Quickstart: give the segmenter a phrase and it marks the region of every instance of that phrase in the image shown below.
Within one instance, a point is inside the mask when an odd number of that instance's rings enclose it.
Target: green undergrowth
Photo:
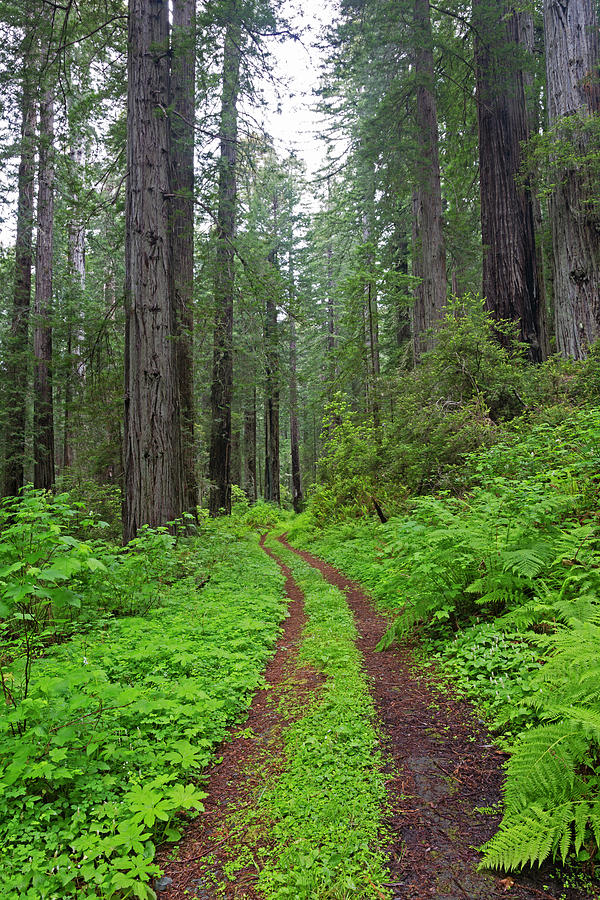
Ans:
[[[483,848],[485,867],[516,869],[550,859],[596,861],[600,845],[600,544],[598,489],[600,462],[600,409],[545,411],[545,420],[513,424],[491,448],[467,456],[457,496],[448,492],[412,498],[408,513],[378,525],[371,520],[346,521],[319,530],[309,510],[288,529],[291,540],[328,560],[367,587],[378,604],[392,615],[394,621],[379,649],[418,634],[429,660],[436,658],[441,670],[475,701],[512,755],[507,767],[504,816],[498,834]]]
[[[18,685],[22,693],[2,704],[0,727],[0,879],[5,900],[40,900],[153,897],[152,879],[160,873],[154,859],[157,844],[178,839],[185,821],[203,807],[202,774],[230,725],[243,719],[274,647],[285,611],[282,575],[259,547],[257,537],[235,523],[206,523],[198,539],[182,539],[173,551],[186,565],[173,567],[173,578],[156,588],[152,606],[145,614],[89,616],[85,629],[72,630],[61,641],[40,645],[29,667],[27,690],[23,692],[23,658],[12,641],[2,660],[4,685]],[[60,545],[62,572],[68,570],[69,540]],[[31,583],[44,584],[26,560],[22,569]],[[73,541],[74,558],[86,561],[88,553]],[[147,568],[151,562],[140,546],[136,563]],[[86,584],[76,586],[86,603]]]
[[[292,571],[294,578],[304,593],[307,622],[300,651],[300,664],[310,665],[328,677],[315,701],[285,732],[285,771],[264,795],[260,814],[270,823],[268,855],[257,885],[267,898],[312,898],[386,897],[384,858],[378,847],[385,794],[373,709],[359,652],[355,645],[356,631],[351,613],[342,593],[325,582],[322,575],[270,538],[269,544]]]

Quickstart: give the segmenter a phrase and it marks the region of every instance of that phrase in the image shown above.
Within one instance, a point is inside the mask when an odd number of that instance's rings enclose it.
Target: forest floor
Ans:
[[[510,896],[516,900],[587,900],[598,897],[569,884],[570,875],[543,867],[526,875],[505,876],[476,871],[480,857],[476,849],[494,833],[499,817],[504,754],[497,749],[470,704],[453,695],[451,688],[416,661],[410,647],[404,646],[377,653],[374,648],[390,624],[387,618],[375,611],[372,601],[356,583],[313,555],[290,546],[282,537],[281,543],[319,571],[325,580],[343,592],[356,621],[358,640],[378,718],[388,795],[387,817],[389,881],[393,900],[499,900]],[[319,693],[324,676],[297,660],[305,619],[302,593],[289,570],[263,542],[263,549],[276,560],[286,578],[285,590],[290,599],[289,612],[276,652],[265,673],[266,687],[256,694],[246,724],[232,732],[230,740],[222,747],[221,758],[207,776],[205,812],[191,824],[174,857],[161,856],[165,876],[157,886],[160,896],[169,900],[260,897],[255,886],[261,870],[261,849],[269,842],[268,831],[257,812],[262,795],[285,767],[283,731]],[[386,896],[375,889],[374,896]]]

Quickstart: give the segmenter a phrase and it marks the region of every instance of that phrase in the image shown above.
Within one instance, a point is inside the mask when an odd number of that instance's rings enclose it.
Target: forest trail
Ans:
[[[548,871],[536,872],[532,878],[496,876],[476,871],[480,856],[475,849],[491,836],[500,817],[478,809],[494,807],[500,799],[503,754],[493,746],[488,733],[475,719],[470,705],[456,698],[425,671],[416,669],[409,648],[395,648],[379,654],[373,650],[388,626],[387,618],[377,613],[364,590],[333,567],[308,552],[295,549],[280,536],[280,543],[322,574],[324,579],[343,593],[354,616],[358,634],[357,645],[362,655],[379,722],[389,797],[388,840],[389,879],[393,900],[499,900],[508,896],[517,900],[588,900],[590,895],[568,888]],[[159,859],[166,873],[158,886],[158,898],[212,900],[219,898],[258,900],[261,849],[269,846],[268,824],[261,820],[260,800],[284,769],[283,731],[306,710],[322,688],[323,674],[299,663],[298,654],[306,621],[303,594],[288,568],[263,540],[261,546],[283,571],[289,612],[274,655],[265,672],[266,687],[255,694],[246,723],[234,729],[221,750],[221,759],[207,775],[205,811],[191,824],[180,843],[176,859],[166,853]]]
[[[246,722],[233,729],[229,738],[222,746],[219,761],[210,770],[205,788],[208,795],[203,813],[188,829],[178,847],[177,858],[173,859],[168,847],[161,862],[166,874],[160,881],[158,897],[170,900],[211,900],[215,897],[252,898],[260,896],[255,890],[258,867],[252,860],[252,851],[256,850],[254,830],[238,818],[243,809],[256,807],[268,781],[277,776],[282,757],[282,732],[292,719],[287,705],[285,714],[279,702],[286,693],[293,693],[297,702],[318,690],[322,680],[319,674],[308,667],[298,667],[297,656],[305,620],[303,594],[293,580],[289,569],[276,560],[286,578],[284,591],[289,599],[288,614],[273,657],[264,674],[266,686],[255,694]],[[250,864],[237,873],[233,882],[227,878],[226,869],[233,859],[243,854],[246,845],[249,849]],[[261,545],[266,553],[276,559],[262,538]],[[218,893],[219,886],[226,893]],[[295,709],[303,704],[296,702]]]
[[[470,705],[437,688],[435,680],[414,668],[409,648],[401,647],[378,653],[374,649],[390,622],[377,612],[363,589],[321,559],[291,546],[281,537],[281,543],[323,574],[324,579],[345,593],[359,632],[358,647],[362,652],[381,727],[389,778],[390,881],[396,900],[495,900],[508,897],[518,900],[584,900],[590,895],[568,888],[548,871],[536,871],[531,879],[521,876],[502,877],[476,871],[480,856],[475,849],[492,835],[500,817],[476,810],[497,805],[501,795],[503,755],[492,744],[489,734],[475,719]]]

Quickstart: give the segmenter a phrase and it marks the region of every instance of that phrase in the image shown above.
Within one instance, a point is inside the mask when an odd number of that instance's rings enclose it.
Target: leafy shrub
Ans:
[[[598,533],[598,473],[600,469],[600,409],[575,409],[551,407],[504,427],[491,447],[466,456],[461,477],[461,496],[442,494],[413,499],[409,516],[393,518],[384,526],[365,521],[338,525],[318,533],[309,519],[300,523],[294,537],[369,587],[380,604],[398,615],[383,644],[402,638],[418,627],[435,645],[442,663],[489,712],[515,745],[507,769],[504,818],[498,834],[484,847],[484,866],[511,869],[573,854],[578,858],[597,860],[600,843],[600,598],[600,539]]]
[[[321,524],[359,517],[374,513],[378,508],[381,512],[399,508],[406,493],[402,486],[390,474],[392,467],[386,448],[382,443],[380,431],[372,425],[361,423],[346,401],[339,394],[328,408],[324,422],[325,449],[319,465],[319,480],[312,493],[310,505],[311,512],[317,524]]]
[[[68,494],[70,504],[81,511],[82,524],[76,519],[76,530],[72,533],[81,538],[99,537],[117,543],[121,542],[122,526],[121,513],[122,495],[118,484],[100,482],[90,478],[83,478],[68,469],[57,478],[57,486],[60,492]]]
[[[421,365],[411,373],[402,372],[390,379],[382,402],[391,409],[389,418],[377,427],[370,419],[363,419],[340,394],[326,411],[323,434],[324,450],[319,466],[319,478],[311,499],[311,508],[319,525],[377,513],[389,517],[404,512],[408,495],[450,487],[454,492],[462,487],[463,467],[471,452],[492,446],[503,437],[504,424],[552,394],[553,379],[550,370],[535,369],[525,361],[523,346],[517,340],[514,324],[493,321],[480,298],[464,297],[451,308],[436,335],[435,347],[424,355]]]
[[[259,500],[248,508],[241,517],[244,524],[255,530],[267,530],[274,527],[279,523],[281,515],[280,510],[274,504]]]
[[[500,620],[476,625],[457,635],[452,641],[439,642],[439,652],[435,655],[443,669],[450,674],[457,685],[491,717],[495,728],[501,728],[505,733],[509,722],[512,730],[521,728],[525,722],[531,722],[531,707],[526,703],[539,689],[534,677],[538,674],[543,664],[542,652],[535,645],[535,634],[519,630]],[[521,726],[515,724],[520,717]]]
[[[0,717],[0,871],[3,896],[10,900],[36,900],[41,897],[154,897],[148,882],[160,872],[154,860],[156,843],[179,838],[181,817],[201,808],[203,794],[196,783],[228,726],[242,716],[261,680],[261,672],[275,642],[283,612],[282,577],[251,536],[241,539],[223,523],[210,523],[199,542],[182,544],[187,575],[178,582],[172,535],[146,530],[122,556],[115,548],[103,557],[104,576],[115,577],[110,590],[117,591],[119,582],[133,592],[137,577],[161,587],[155,596],[161,607],[147,610],[145,615],[96,616],[70,632],[70,639],[27,656],[32,631],[25,631],[21,646],[14,634],[0,652],[4,698]],[[94,557],[76,539],[68,540],[61,523],[72,520],[69,505],[34,492],[20,504],[9,505],[11,523],[2,536],[8,547],[23,553],[17,569],[4,573],[5,585],[16,575],[27,584],[55,586],[49,577],[36,581],[36,575],[65,559],[82,566],[68,577],[87,579],[68,588],[81,594],[83,608],[101,608],[106,599],[86,561]],[[33,547],[31,561],[24,551]]]

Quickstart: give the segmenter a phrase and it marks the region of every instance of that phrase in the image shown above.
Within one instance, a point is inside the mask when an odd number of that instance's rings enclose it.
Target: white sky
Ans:
[[[283,157],[292,152],[305,162],[307,178],[311,179],[323,164],[326,147],[320,138],[321,118],[314,108],[316,101],[315,91],[319,84],[323,56],[317,45],[327,27],[333,21],[338,0],[283,0],[283,15],[291,22],[292,30],[301,33],[301,40],[286,39],[280,42],[273,41],[270,48],[275,61],[275,77],[280,84],[277,92],[270,83],[263,86],[268,106],[258,112],[257,118],[273,138],[278,155]],[[16,218],[16,193],[11,191],[4,195],[0,210],[0,245],[9,246],[13,244]],[[302,1],[301,12],[295,5]]]
[[[302,30],[302,38],[298,41],[288,39],[271,47],[276,63],[275,75],[282,80],[279,103],[272,88],[266,87],[265,92],[269,101],[269,108],[261,114],[265,128],[275,139],[275,148],[281,157],[293,151],[306,165],[308,178],[315,174],[323,163],[325,150],[320,137],[320,118],[314,107],[317,99],[314,93],[319,84],[323,56],[316,44],[323,36],[324,30],[333,21],[337,3],[333,0],[304,0],[300,15],[295,8],[293,0],[286,0],[282,13],[292,21],[292,28]]]

